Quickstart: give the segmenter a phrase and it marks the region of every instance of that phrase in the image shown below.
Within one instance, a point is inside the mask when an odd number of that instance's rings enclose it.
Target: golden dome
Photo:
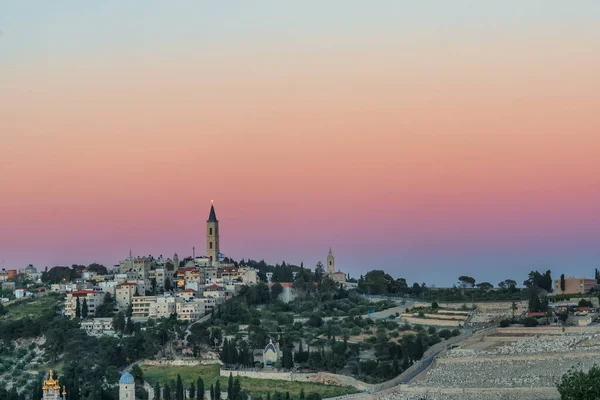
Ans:
[[[49,389],[60,390],[60,387],[58,379],[57,380],[53,379],[53,370],[49,370],[49,377],[46,381],[45,379],[43,385],[42,390],[46,391]]]

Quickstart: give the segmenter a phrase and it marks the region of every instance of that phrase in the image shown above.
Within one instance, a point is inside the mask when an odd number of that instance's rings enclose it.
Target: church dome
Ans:
[[[127,384],[127,385],[135,383],[134,382],[134,378],[131,374],[127,373],[126,373],[122,375],[120,379],[119,384]]]

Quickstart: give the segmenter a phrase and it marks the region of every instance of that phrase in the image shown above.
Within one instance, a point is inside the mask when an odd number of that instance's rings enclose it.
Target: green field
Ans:
[[[180,374],[186,388],[200,376],[205,381],[206,392],[210,391],[210,385],[215,383],[219,378],[221,382],[222,393],[227,391],[227,377],[219,377],[219,371],[220,367],[218,364],[210,365],[186,366],[161,366],[145,365],[139,365],[143,371],[145,379],[153,385],[159,380],[161,386],[167,381],[175,380]],[[282,393],[289,392],[292,398],[298,398],[301,390],[303,387],[306,394],[314,392],[319,394],[324,398],[328,398],[357,392],[357,390],[351,387],[345,387],[325,385],[313,383],[306,383],[259,379],[240,377],[240,382],[243,389],[255,396],[262,394],[265,398],[267,393],[273,393],[278,392]]]
[[[38,318],[50,311],[54,310],[56,306],[62,305],[64,297],[53,294],[43,295],[44,296],[39,295],[36,297],[24,299],[6,306],[5,307],[6,314],[0,317],[0,321],[8,321],[21,319],[27,317]]]

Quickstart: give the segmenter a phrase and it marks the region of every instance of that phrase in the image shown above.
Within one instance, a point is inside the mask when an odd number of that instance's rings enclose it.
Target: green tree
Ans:
[[[130,372],[134,379],[137,385],[143,385],[144,381],[144,377],[143,372],[139,365],[135,364],[136,365],[133,365]]]
[[[578,307],[593,307],[593,306],[592,302],[586,299],[581,299],[578,304]]]
[[[560,279],[560,288],[562,293],[566,292],[565,291],[565,275],[563,274],[561,274]]]
[[[192,382],[189,389],[188,393],[189,393],[188,397],[190,400],[194,400],[196,393],[196,389],[194,383]]]
[[[111,294],[107,292],[104,297],[103,302],[102,304],[97,307],[96,308],[94,315],[96,317],[112,317],[114,313],[114,300],[111,295]]]
[[[214,391],[215,398],[216,400],[220,400],[221,398],[221,387],[220,380],[217,380],[215,384]]]
[[[565,374],[557,385],[557,389],[561,397],[561,400],[595,400],[600,399],[600,368],[595,365],[586,372],[580,370],[572,369]]]
[[[305,392],[303,387],[302,386],[299,397],[300,400],[304,400],[305,398]]]
[[[273,300],[277,300],[278,296],[283,292],[283,287],[278,281],[271,286],[271,297]]]
[[[172,287],[171,280],[168,278],[165,279],[164,287],[166,291],[171,291],[172,289]]]
[[[89,311],[87,301],[87,299],[84,299],[82,305],[81,312],[81,316],[84,318],[82,319],[87,319]]]
[[[228,398],[229,400],[233,400],[233,377],[231,371],[228,380],[228,390],[227,388]]]
[[[204,380],[200,377],[197,378],[196,385],[197,392],[196,399],[199,400],[204,400],[205,394]]]
[[[158,380],[154,386],[154,400],[161,400],[161,391],[160,382],[159,384]]]
[[[234,400],[241,400],[241,392],[242,390],[240,381],[239,377],[236,377],[235,381],[234,381],[232,394]]]
[[[184,398],[184,389],[182,381],[180,374],[177,375],[176,388],[176,394],[175,399],[178,400],[183,400]]]
[[[79,297],[77,297],[76,300],[75,317],[77,318],[81,318],[81,306]]]
[[[134,332],[134,326],[131,317],[128,317],[127,320],[123,333],[130,335],[131,334]]]
[[[464,289],[465,288],[473,288],[475,285],[476,280],[472,277],[468,276],[461,276],[458,278],[459,284],[459,286]]]
[[[211,384],[210,391],[210,400],[215,400],[215,393],[213,384]]]
[[[165,385],[163,391],[163,396],[164,400],[172,400],[170,386],[168,382],[165,382]]]
[[[125,328],[125,317],[123,312],[119,311],[113,318],[113,329],[117,332],[122,332]]]

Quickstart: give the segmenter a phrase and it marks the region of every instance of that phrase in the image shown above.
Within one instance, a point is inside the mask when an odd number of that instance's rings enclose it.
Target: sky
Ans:
[[[338,268],[355,276],[372,269],[383,269],[393,276],[438,286],[451,286],[460,274],[495,283],[511,277],[521,283],[532,268],[590,278],[600,263],[600,2],[595,0],[463,1],[274,1],[170,2],[148,0],[127,2],[9,1],[0,3],[0,261],[2,268],[100,263],[111,266],[128,255],[191,255],[193,245],[201,255],[205,248],[205,225],[212,199],[220,222],[221,250],[226,256],[314,266],[332,247]]]

